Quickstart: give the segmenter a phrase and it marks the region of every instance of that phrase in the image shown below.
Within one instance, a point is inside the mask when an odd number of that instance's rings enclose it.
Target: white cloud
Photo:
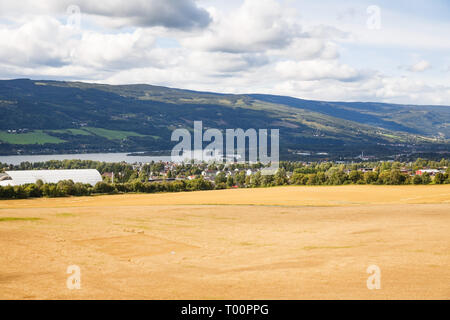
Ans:
[[[418,62],[409,67],[408,70],[412,72],[422,72],[426,70],[431,68],[431,66],[429,62],[425,60],[422,60]]]
[[[450,104],[449,74],[441,72],[448,64],[447,60],[439,64],[427,54],[407,45],[403,46],[405,59],[412,59],[413,64],[396,70],[380,69],[381,63],[375,64],[378,55],[384,60],[394,59],[391,51],[383,51],[381,44],[396,47],[395,38],[405,33],[397,30],[392,34],[384,21],[382,30],[375,32],[326,23],[306,24],[286,3],[269,0],[245,0],[237,6],[229,3],[230,11],[222,10],[220,6],[204,9],[195,1],[124,1],[93,2],[85,0],[11,1],[0,1],[0,78],[21,77],[95,81],[114,84],[145,83],[198,90],[238,93],[262,93],[283,94],[307,99],[356,101],[360,100],[403,103]],[[81,30],[67,25],[66,7],[73,3],[79,5],[83,14]],[[376,53],[369,58],[356,54],[359,64],[345,56],[345,44],[353,44],[347,50],[369,49]],[[424,30],[418,40],[408,35],[412,46],[423,39]],[[172,40],[173,45],[165,47],[160,38]],[[398,65],[404,60],[396,60],[392,65]],[[440,70],[438,79],[434,74],[434,70]],[[411,70],[407,78],[401,75]]]
[[[96,1],[84,0],[73,1],[69,0],[70,3],[78,3],[83,13],[112,18],[112,22],[118,26],[163,26],[169,28],[189,29],[192,28],[204,28],[210,23],[211,19],[207,11],[197,6],[194,0],[145,0],[147,1],[129,0],[125,1],[119,0]]]
[[[312,26],[310,30],[306,32],[309,36],[314,38],[333,39],[345,39],[349,37],[351,35],[347,32],[345,32],[335,27],[327,25],[320,25],[316,26]]]
[[[333,79],[343,81],[352,81],[356,80],[362,76],[357,70],[347,65],[341,64],[336,61],[321,61],[316,60],[312,61],[304,61],[300,62],[290,61],[285,61],[277,63],[274,70],[282,77],[286,79],[307,80],[307,81],[329,79]]]
[[[283,48],[268,50],[267,54],[274,57],[296,61],[306,60],[323,59],[327,60],[330,59],[337,59],[339,56],[339,52],[336,43],[329,41],[324,41],[323,39],[307,38],[297,38],[292,41],[289,46]]]
[[[222,15],[214,14],[214,21],[209,30],[205,31],[202,35],[188,38],[183,42],[186,46],[194,48],[212,51],[218,51],[234,53],[247,52],[260,52],[268,49],[283,48],[290,44],[293,39],[301,34],[300,26],[295,22],[290,20],[286,11],[274,0],[245,0],[243,4],[234,12],[228,15]]]
[[[202,28],[206,27],[210,23],[211,19],[208,13],[205,9],[198,7],[194,0],[129,0],[125,1],[121,0],[98,0],[94,1],[86,0],[57,0],[35,1],[28,0],[6,1],[2,0],[0,3],[0,15],[7,16],[10,14],[42,14],[46,15],[53,14],[66,15],[69,6],[78,6],[82,15],[91,15],[102,18],[97,20],[107,26],[114,27],[127,27],[138,26],[143,27],[160,26],[179,29]]]
[[[75,34],[73,28],[61,25],[59,21],[50,17],[35,17],[17,28],[0,28],[0,37],[2,40],[0,43],[0,60],[16,66],[37,66],[41,65],[60,66],[70,63],[70,48],[73,44],[73,37]]]
[[[103,70],[112,69],[121,69],[130,67],[143,66],[149,63],[157,63],[152,54],[155,37],[146,29],[137,29],[131,33],[125,33],[107,34],[90,31],[79,32],[74,28],[66,25],[51,17],[45,16],[39,16],[34,18],[17,28],[0,28],[0,36],[3,40],[0,44],[0,62],[19,67],[61,67],[66,65],[81,66]]]
[[[268,63],[267,59],[264,55],[246,54],[235,54],[224,52],[209,52],[195,51],[187,55],[186,67],[192,68],[192,70],[198,70],[199,73],[208,74],[215,76],[223,75],[224,76],[231,73],[238,73],[248,69],[259,67]]]
[[[132,33],[106,34],[91,32],[86,32],[82,34],[81,39],[75,42],[71,54],[74,64],[82,65],[98,69],[114,69],[118,70],[132,67],[145,66],[149,64],[156,64],[160,63],[153,55],[153,48],[155,41],[155,37],[151,34],[143,29],[137,29]]]

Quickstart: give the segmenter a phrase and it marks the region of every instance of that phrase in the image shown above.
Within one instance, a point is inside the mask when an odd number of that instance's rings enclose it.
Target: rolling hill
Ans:
[[[258,94],[246,94],[238,95],[202,92],[147,85],[108,85],[77,82],[37,81],[26,79],[0,81],[0,154],[33,154],[105,152],[169,151],[175,143],[170,142],[171,132],[177,128],[193,128],[193,121],[202,120],[205,127],[224,128],[280,128],[281,153],[283,158],[291,158],[295,152],[327,153],[333,157],[354,156],[361,152],[383,156],[401,153],[424,152],[450,152],[450,106],[427,106],[350,102],[328,102],[305,100],[282,96]]]

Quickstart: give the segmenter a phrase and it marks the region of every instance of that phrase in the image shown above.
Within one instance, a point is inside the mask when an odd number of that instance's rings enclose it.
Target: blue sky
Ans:
[[[49,0],[38,1],[22,0],[13,1],[0,0],[0,79],[19,78],[76,80],[114,84],[145,83],[197,90],[236,93],[266,93],[288,95],[307,99],[353,101],[374,101],[413,104],[435,104],[450,105],[450,1],[437,0],[427,1],[360,1],[258,0],[170,0],[127,1]]]

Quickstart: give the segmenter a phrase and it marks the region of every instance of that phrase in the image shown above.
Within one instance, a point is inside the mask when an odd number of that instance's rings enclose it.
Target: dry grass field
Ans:
[[[450,185],[437,186],[351,186],[329,187],[290,187],[212,191],[168,194],[100,196],[94,197],[0,201],[0,299],[397,299],[450,299]],[[69,290],[66,285],[68,265],[78,265],[81,270],[81,290]],[[381,290],[368,290],[366,268],[375,264],[381,268]]]

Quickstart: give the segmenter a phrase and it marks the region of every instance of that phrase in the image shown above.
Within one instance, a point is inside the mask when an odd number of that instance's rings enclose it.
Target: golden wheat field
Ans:
[[[259,189],[242,189],[169,194],[99,196],[91,197],[0,201],[0,299],[399,299],[450,299],[450,185],[437,186],[350,186],[328,187],[286,187]],[[73,264],[80,268],[81,289],[69,290],[67,286],[67,268]],[[369,290],[367,286],[367,267],[377,265],[381,272],[380,289]]]

